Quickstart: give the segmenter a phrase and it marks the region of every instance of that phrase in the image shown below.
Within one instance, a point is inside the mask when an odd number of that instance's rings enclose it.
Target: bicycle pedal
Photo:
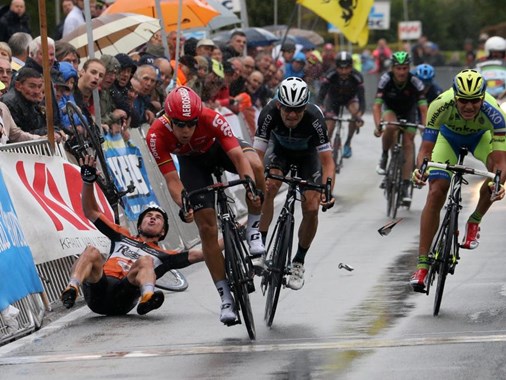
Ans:
[[[255,290],[255,286],[253,282],[254,281],[249,281],[248,280],[247,285],[248,294],[255,292],[256,288]]]

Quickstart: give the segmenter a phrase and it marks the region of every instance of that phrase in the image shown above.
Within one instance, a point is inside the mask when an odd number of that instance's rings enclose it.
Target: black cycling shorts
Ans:
[[[270,140],[269,144],[264,156],[264,166],[281,170],[285,176],[289,173],[290,167],[292,165],[297,165],[297,176],[311,182],[321,184],[322,182],[322,168],[318,153],[315,149],[308,151],[292,151],[284,148]]]
[[[214,183],[212,175],[217,167],[220,167],[227,171],[237,174],[236,168],[226,153],[222,148],[220,144],[216,141],[207,152],[199,155],[187,156],[178,156],[180,168],[180,178],[185,188],[188,192],[208,186]],[[195,212],[201,209],[208,208],[215,208],[215,195],[213,192],[211,192],[190,197],[190,202]],[[243,140],[238,138],[239,145],[244,152],[251,151],[256,152],[250,144]]]
[[[126,277],[120,280],[114,277],[107,276],[103,274],[102,278],[96,283],[83,282],[82,287],[84,298],[89,308],[95,313],[105,315],[125,315],[135,307],[140,297],[140,291],[139,287],[132,285]]]

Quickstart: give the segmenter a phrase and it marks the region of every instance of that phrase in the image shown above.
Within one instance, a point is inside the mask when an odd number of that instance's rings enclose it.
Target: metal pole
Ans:
[[[403,0],[403,7],[404,17],[404,21],[408,21],[409,20],[408,9],[408,0]]]
[[[240,6],[241,10],[240,10],[242,26],[243,28],[247,28],[249,27],[248,16],[246,1],[247,0],[240,0]]]
[[[278,25],[278,0],[274,0],[274,24],[275,26]]]
[[[46,115],[46,122],[48,133],[47,135],[51,150],[54,154],[55,147],[53,116],[52,88],[49,63],[48,56],[47,16],[46,11],[45,0],[39,0],[39,15],[41,42],[42,54],[44,58],[42,64],[43,69]]]
[[[167,39],[167,34],[165,28],[165,24],[163,15],[160,3],[160,0],[156,0],[155,2],[156,12],[159,20],[161,31],[162,44],[164,48],[164,53],[167,58],[170,62],[170,57]]]
[[[94,44],[93,35],[93,31],[91,27],[91,23],[90,0],[84,0],[84,11],[85,19],[87,27],[88,53],[88,58],[95,58]],[[94,89],[93,92],[93,101],[95,113],[95,121],[97,126],[102,130],[101,125],[101,118],[100,99],[98,89]]]

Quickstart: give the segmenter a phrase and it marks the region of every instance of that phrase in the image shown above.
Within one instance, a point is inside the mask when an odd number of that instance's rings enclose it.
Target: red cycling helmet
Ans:
[[[200,115],[202,110],[202,102],[200,97],[189,87],[182,86],[174,89],[167,95],[164,106],[165,113],[172,119],[184,121],[189,121],[197,119]]]

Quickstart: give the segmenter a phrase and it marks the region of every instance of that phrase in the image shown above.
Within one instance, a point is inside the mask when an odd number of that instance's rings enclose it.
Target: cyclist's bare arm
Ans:
[[[332,151],[325,151],[318,154],[322,165],[322,183],[325,183],[328,177],[332,179],[331,194],[332,194],[333,189],[335,181],[335,164],[332,155]],[[330,196],[331,199],[325,199],[323,204],[334,204],[334,197]]]
[[[228,151],[227,154],[230,159],[234,165],[241,179],[245,179],[248,176],[253,179],[255,178],[252,168],[244,154],[241,147],[238,146]]]
[[[83,179],[82,196],[81,195],[82,207],[85,215],[89,220],[93,222],[97,220],[100,214],[100,210],[95,197],[94,188],[94,183],[96,179],[96,163],[94,157],[86,154],[84,160],[80,159],[81,171],[81,175]]]

